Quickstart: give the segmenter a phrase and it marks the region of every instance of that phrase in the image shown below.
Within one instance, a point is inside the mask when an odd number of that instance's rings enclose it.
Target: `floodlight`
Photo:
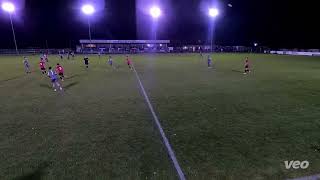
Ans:
[[[15,7],[13,3],[9,2],[3,2],[2,5],[2,9],[7,12],[9,13],[13,13],[15,11]]]
[[[160,8],[155,6],[155,7],[150,8],[150,15],[154,18],[156,19],[160,17],[161,16],[161,12]]]
[[[218,16],[219,14],[219,10],[216,8],[210,8],[209,11],[209,16],[213,18]]]
[[[9,2],[3,2],[1,6],[3,10],[9,13],[10,21],[13,35],[14,43],[15,43],[16,53],[19,54],[16,40],[14,28],[12,19],[12,15],[11,14],[15,11],[15,7],[13,3]]]
[[[87,15],[92,15],[95,11],[94,7],[92,5],[88,4],[84,5],[82,7],[82,12]]]
[[[254,46],[257,47],[258,45],[258,43],[254,43]]]

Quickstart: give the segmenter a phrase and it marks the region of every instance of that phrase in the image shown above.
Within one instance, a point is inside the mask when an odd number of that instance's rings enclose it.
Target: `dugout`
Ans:
[[[80,40],[80,47],[76,49],[78,50],[76,51],[86,52],[99,53],[97,52],[104,53],[131,53],[152,52],[167,52],[168,50],[168,44],[170,44],[170,40]]]

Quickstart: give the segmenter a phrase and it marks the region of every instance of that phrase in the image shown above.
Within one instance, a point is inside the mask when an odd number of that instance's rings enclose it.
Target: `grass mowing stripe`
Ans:
[[[158,118],[155,112],[147,94],[145,91],[144,87],[136,70],[135,71],[135,67],[133,65],[133,69],[136,77],[139,83],[140,88],[142,92],[150,110],[153,116],[155,122],[159,130],[164,143],[166,147],[168,153],[171,159],[178,174],[180,180],[185,180],[185,177],[183,172],[178,162],[174,152],[165,134]]]

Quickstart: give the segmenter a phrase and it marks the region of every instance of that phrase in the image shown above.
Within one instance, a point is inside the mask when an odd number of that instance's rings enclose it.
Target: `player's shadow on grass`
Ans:
[[[61,86],[66,90],[67,90],[76,85],[80,83],[77,81],[75,82],[73,82],[64,86]],[[41,87],[48,89],[52,89],[52,87],[50,85],[46,84],[40,84],[40,88]]]
[[[32,172],[21,176],[14,179],[15,180],[39,180],[43,179],[43,177],[45,174],[45,170],[49,165],[48,163],[44,163],[40,165],[36,170]]]
[[[84,74],[76,74],[65,78],[66,80],[73,79],[73,78],[82,76]]]
[[[19,76],[18,76],[6,79],[2,80],[0,80],[0,83],[8,82],[9,81],[18,79],[25,76],[26,75],[21,75]]]
[[[46,84],[40,84],[40,88],[41,87],[49,89],[53,89],[52,88],[50,85]]]
[[[237,70],[232,69],[234,70],[231,71],[239,73],[243,73],[243,71]]]
[[[77,81],[75,82],[73,82],[65,86],[64,87],[65,90],[67,90],[76,85],[80,83]]]

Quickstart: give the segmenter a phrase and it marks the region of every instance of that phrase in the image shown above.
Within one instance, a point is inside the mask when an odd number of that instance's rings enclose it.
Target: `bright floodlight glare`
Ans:
[[[154,18],[159,18],[161,16],[161,12],[160,8],[156,7],[152,7],[150,10],[150,15]]]
[[[209,16],[211,17],[215,17],[219,15],[219,12],[217,8],[210,8],[209,11]]]
[[[254,46],[257,47],[258,45],[258,43],[254,43]]]
[[[84,5],[82,7],[82,12],[87,15],[89,15],[93,14],[95,10],[93,6],[88,4]]]
[[[11,13],[15,11],[15,7],[13,3],[9,2],[5,2],[3,3],[2,4],[2,9],[7,12]]]

